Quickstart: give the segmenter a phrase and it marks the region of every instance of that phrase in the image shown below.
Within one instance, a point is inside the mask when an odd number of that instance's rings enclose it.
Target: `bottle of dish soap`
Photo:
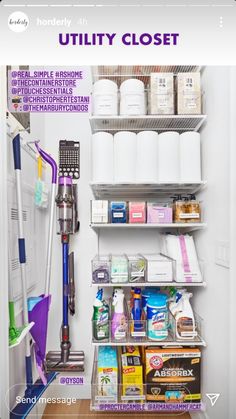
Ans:
[[[92,317],[93,325],[93,338],[97,341],[101,341],[110,339],[109,338],[109,307],[107,303],[103,298],[103,289],[99,289],[96,295],[96,296],[93,307],[93,319]]]
[[[113,299],[112,303],[113,311],[111,323],[111,331],[112,339],[117,340],[124,340],[127,336],[128,326],[128,322],[127,317],[125,313],[124,302],[124,293],[122,292],[117,292],[113,294]]]

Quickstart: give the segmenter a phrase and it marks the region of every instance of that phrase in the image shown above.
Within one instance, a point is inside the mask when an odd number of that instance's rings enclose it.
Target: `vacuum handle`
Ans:
[[[17,170],[21,170],[21,158],[20,141],[20,134],[17,134],[14,138],[12,142],[13,144],[13,149],[14,165],[14,169]]]
[[[69,256],[69,297],[69,306],[70,314],[73,315],[75,314],[75,290],[74,271],[74,252],[71,252]]]

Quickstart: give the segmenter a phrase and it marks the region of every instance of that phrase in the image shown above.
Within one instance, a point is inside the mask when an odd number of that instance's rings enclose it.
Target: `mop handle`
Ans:
[[[48,235],[47,252],[46,273],[45,290],[45,294],[49,296],[50,289],[51,267],[52,250],[53,226],[54,221],[55,203],[56,190],[57,176],[57,165],[55,161],[52,157],[39,147],[38,143],[36,141],[35,145],[41,157],[48,163],[49,163],[52,169],[52,185],[51,196],[50,209],[49,230]]]
[[[28,325],[29,320],[28,319],[27,293],[26,271],[25,269],[26,259],[25,240],[24,236],[23,217],[22,197],[21,176],[21,157],[20,140],[20,136],[18,133],[13,139],[12,143],[13,145],[13,149],[14,165],[16,181],[17,198],[18,216],[18,229],[19,235],[18,242],[19,260],[20,264],[22,285],[23,307],[23,317],[24,325]],[[30,347],[30,339],[28,333],[25,338],[26,350],[26,355],[25,359],[26,363],[26,375],[27,387],[32,385],[33,381],[32,374],[32,369]]]

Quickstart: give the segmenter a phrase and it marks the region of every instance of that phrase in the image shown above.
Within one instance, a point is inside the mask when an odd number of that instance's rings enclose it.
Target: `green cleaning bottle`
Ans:
[[[109,339],[109,306],[103,298],[103,289],[99,289],[96,295],[96,298],[94,302],[93,309],[93,336],[94,340],[99,341],[104,341]]]

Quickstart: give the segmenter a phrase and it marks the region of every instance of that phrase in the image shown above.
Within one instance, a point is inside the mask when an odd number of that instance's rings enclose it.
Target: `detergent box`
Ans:
[[[135,400],[140,401],[144,399],[143,384],[143,368],[141,359],[141,355],[138,347],[134,346],[123,346],[121,349],[121,361],[122,383],[122,400]]]
[[[199,349],[191,348],[172,348],[168,349],[154,348],[147,348],[146,350],[145,375],[147,387],[147,402],[174,403],[201,403],[200,377],[201,361],[201,353]]]
[[[98,387],[97,398],[96,396],[97,401],[104,401],[108,402],[117,403],[118,399],[118,368],[117,351],[115,347],[107,346],[99,347],[98,354]]]

